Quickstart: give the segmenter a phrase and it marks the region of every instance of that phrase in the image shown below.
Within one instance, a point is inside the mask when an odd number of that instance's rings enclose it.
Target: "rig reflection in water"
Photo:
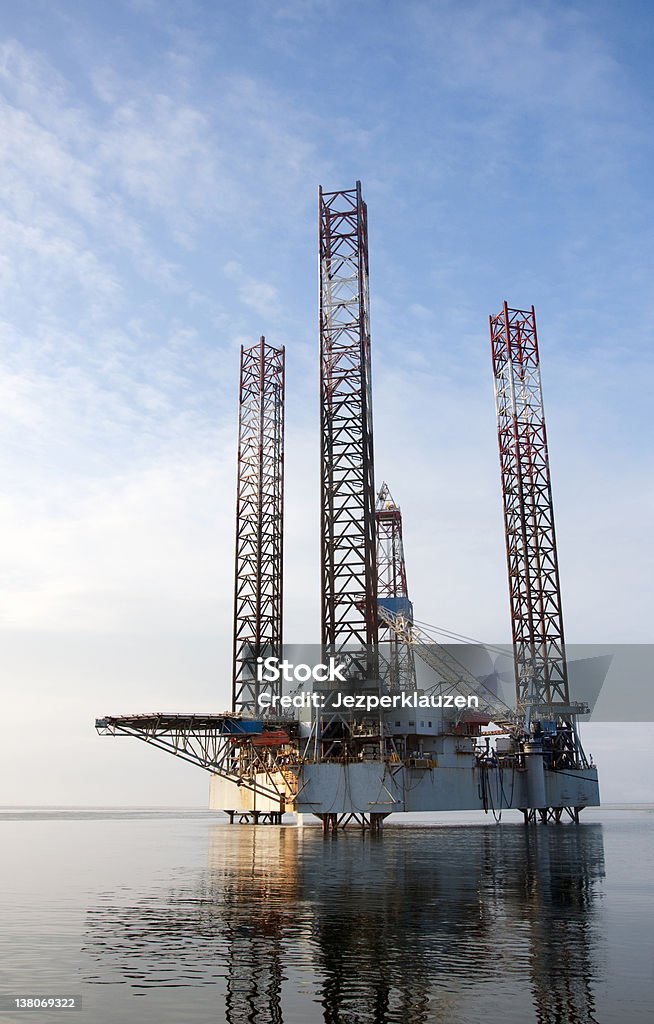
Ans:
[[[128,984],[143,991],[165,986],[214,987],[215,1020],[236,1024],[277,1024],[299,1020],[332,1024],[454,1024],[480,1014],[488,1021],[535,1020],[542,1024],[586,1024],[595,1020],[595,986],[601,978],[602,938],[596,912],[604,870],[602,826],[531,828],[510,824],[499,827],[388,828],[383,835],[342,834],[325,840],[318,829],[209,826],[208,870],[125,905],[124,897],[89,910],[85,950],[95,963],[86,973],[87,982]]]

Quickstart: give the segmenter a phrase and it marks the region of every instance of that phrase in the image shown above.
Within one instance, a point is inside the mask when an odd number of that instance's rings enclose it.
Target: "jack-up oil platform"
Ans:
[[[302,682],[291,695],[262,671],[263,665],[282,665],[285,349],[261,340],[241,350],[239,412],[232,700],[229,712],[187,715],[166,713],[108,716],[95,720],[100,735],[132,735],[210,772],[210,808],[227,811],[232,822],[281,823],[284,812],[317,815],[326,832],[353,823],[376,830],[390,813],[466,810],[522,810],[525,822],[577,821],[583,807],[600,805],[597,769],[585,758],[576,722],[589,708],[570,698],[535,312],[503,307],[489,318],[506,538],[516,695],[513,707],[428,630],[416,624],[408,591],[400,511],[385,483],[375,491],[368,283],[367,210],[358,181],[354,189],[319,193],[321,482],[321,634],[316,661],[336,671],[335,680]]]

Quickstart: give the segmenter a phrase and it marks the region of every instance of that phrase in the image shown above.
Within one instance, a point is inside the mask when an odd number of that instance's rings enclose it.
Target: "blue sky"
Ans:
[[[238,348],[261,335],[287,346],[288,385],[286,622],[289,641],[312,641],[318,630],[317,187],[346,188],[361,178],[369,209],[376,469],[403,507],[410,588],[419,618],[494,642],[508,639],[509,625],[487,318],[503,301],[537,308],[568,640],[582,642],[651,642],[652,190],[652,14],[648,3],[303,2],[177,3],[135,2],[6,4],[0,41],[0,430],[0,578],[7,706],[17,727],[3,755],[21,768],[3,802],[205,802],[205,777],[143,747],[98,740],[90,728],[94,714],[135,710],[224,708],[228,702]],[[608,798],[623,799],[634,789],[619,762],[618,734],[589,726]],[[49,767],[47,793],[19,735],[28,725]]]

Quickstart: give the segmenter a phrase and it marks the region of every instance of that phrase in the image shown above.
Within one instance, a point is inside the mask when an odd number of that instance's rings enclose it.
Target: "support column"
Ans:
[[[241,351],[236,529],[232,710],[251,717],[262,716],[258,701],[260,687],[256,675],[258,657],[282,657],[283,541],[283,454],[285,349],[271,347],[262,336],[259,343]]]

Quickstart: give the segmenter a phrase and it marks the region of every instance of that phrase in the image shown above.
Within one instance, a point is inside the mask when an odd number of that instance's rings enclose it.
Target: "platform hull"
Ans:
[[[244,786],[240,786],[229,780],[213,774],[210,779],[209,804],[210,809],[219,810],[233,810],[239,812],[259,811],[264,813],[280,811],[290,811],[294,809],[292,802],[282,801],[253,790]],[[270,779],[262,776],[260,780],[261,786],[267,789],[270,785]],[[284,780],[279,778],[278,782],[280,790],[284,787]]]
[[[316,815],[358,813],[363,814],[473,810],[532,809],[528,770],[487,767],[482,769],[475,765],[416,767],[369,762],[344,764],[334,763],[305,764],[300,772],[297,798],[285,800],[284,810]],[[596,768],[576,769],[568,768],[564,771],[544,771],[544,806],[549,808],[598,806],[600,802],[598,778]],[[213,809],[280,810],[280,803],[213,776],[209,803]]]
[[[295,805],[296,810],[303,813],[383,813],[470,810],[478,809],[531,808],[527,771],[501,770],[497,768],[454,767],[414,768],[401,765],[396,767],[372,763],[347,765],[329,764],[305,765],[304,784]],[[564,772],[545,771],[545,807],[575,807],[598,806],[600,801],[597,769],[568,769]]]

